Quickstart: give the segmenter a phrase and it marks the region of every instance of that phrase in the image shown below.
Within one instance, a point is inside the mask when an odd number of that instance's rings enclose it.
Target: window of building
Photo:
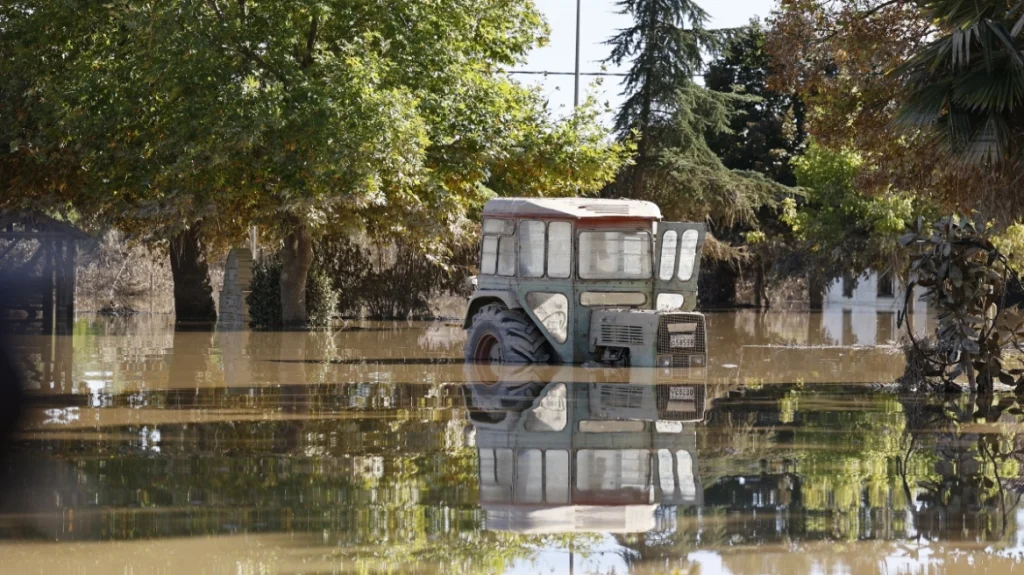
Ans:
[[[856,287],[856,279],[851,275],[844,275],[842,279],[842,287],[843,297],[848,298],[853,298],[853,294]]]
[[[877,289],[877,296],[881,298],[890,298],[894,297],[894,284],[892,275],[888,273],[883,273],[878,276]]]

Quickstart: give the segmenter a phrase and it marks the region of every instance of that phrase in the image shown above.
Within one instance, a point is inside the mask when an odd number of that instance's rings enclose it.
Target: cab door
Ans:
[[[655,274],[655,308],[662,311],[691,311],[696,308],[701,255],[706,236],[706,225],[702,223],[660,222],[658,228]]]

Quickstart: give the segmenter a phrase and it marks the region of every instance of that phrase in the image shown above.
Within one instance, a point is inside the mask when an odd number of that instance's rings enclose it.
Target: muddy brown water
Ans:
[[[890,314],[710,313],[708,366],[684,370],[596,369],[563,366],[490,369],[461,363],[462,329],[453,323],[356,323],[330,333],[174,332],[168,318],[81,319],[72,336],[15,338],[31,390],[16,466],[0,506],[0,573],[825,573],[998,573],[1024,571],[1023,467],[1024,427],[1012,408],[987,421],[970,416],[967,399],[900,396],[887,387],[903,370]]]

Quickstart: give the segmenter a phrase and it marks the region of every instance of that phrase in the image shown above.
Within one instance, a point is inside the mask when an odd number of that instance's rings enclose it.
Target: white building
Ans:
[[[823,298],[823,322],[826,335],[838,345],[876,345],[899,340],[903,330],[897,327],[897,317],[903,306],[906,291],[901,282],[890,275],[869,272],[856,278],[839,278],[830,283]],[[923,289],[917,286],[914,291],[912,314],[915,334],[921,335],[933,327],[926,303],[920,300]]]

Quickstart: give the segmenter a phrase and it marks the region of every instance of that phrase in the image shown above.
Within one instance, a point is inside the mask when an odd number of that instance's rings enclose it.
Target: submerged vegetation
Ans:
[[[908,366],[918,378],[936,378],[944,389],[956,389],[956,379],[965,378],[970,392],[980,394],[979,406],[988,409],[997,383],[1020,388],[1024,378],[1024,369],[1013,367],[1007,351],[1024,352],[1024,316],[1017,307],[1008,305],[1007,296],[1011,287],[1020,285],[1020,281],[1008,260],[991,240],[991,232],[983,219],[960,216],[942,218],[929,228],[919,218],[915,230],[902,237],[901,243],[913,248],[910,279],[900,322],[905,322],[913,308],[912,289],[919,286],[925,290],[921,297],[936,313],[937,325],[933,340],[920,345],[914,338],[913,330],[907,330],[913,347],[908,354]]]

